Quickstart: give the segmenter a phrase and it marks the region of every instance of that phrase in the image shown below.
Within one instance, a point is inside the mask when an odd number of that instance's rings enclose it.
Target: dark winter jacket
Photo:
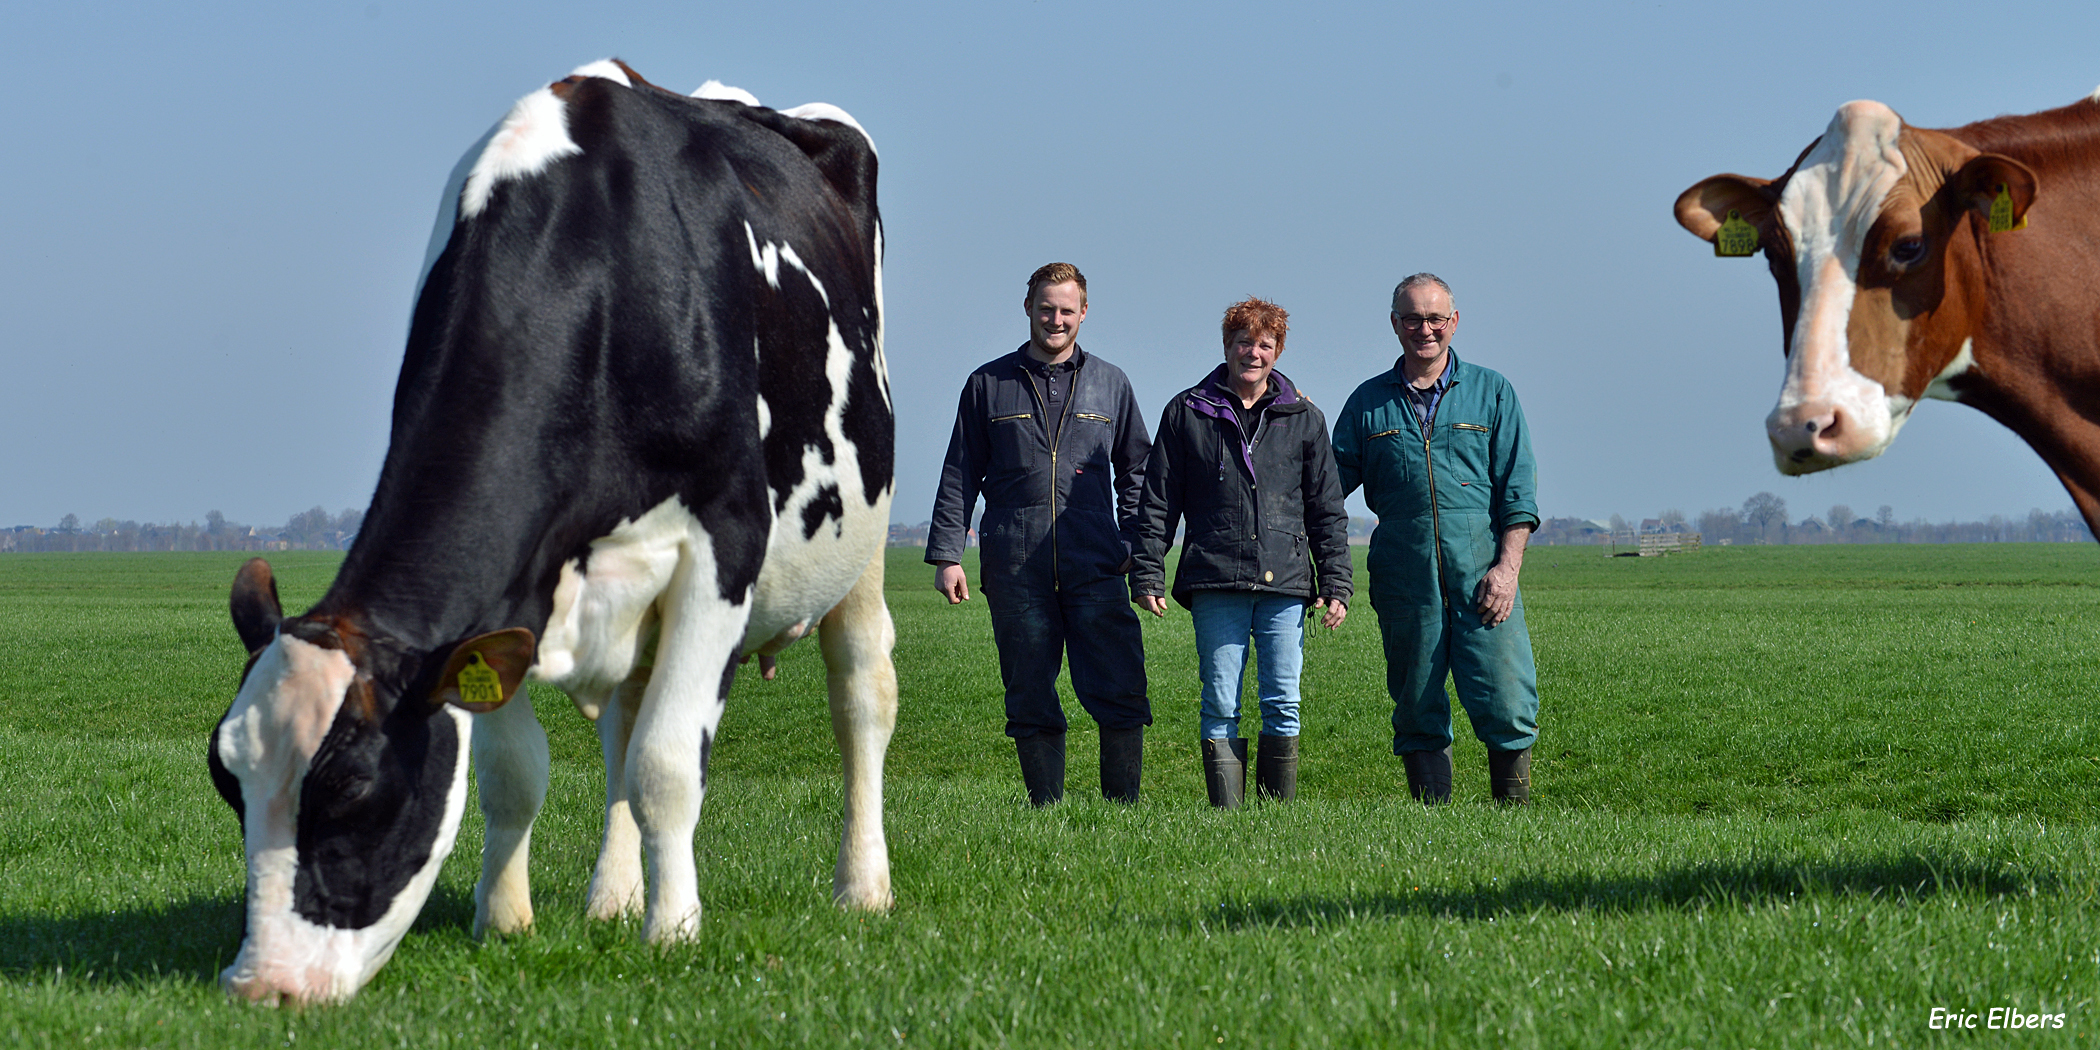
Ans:
[[[1179,520],[1186,519],[1186,535],[1172,590],[1173,598],[1187,607],[1195,590],[1220,589],[1269,592],[1303,599],[1328,598],[1347,602],[1354,593],[1347,518],[1324,415],[1280,372],[1271,373],[1277,395],[1262,411],[1251,441],[1244,439],[1222,364],[1201,384],[1177,395],[1166,406],[1145,472],[1144,498],[1139,511],[1134,594],[1163,595],[1164,563]]]
[[[934,507],[925,558],[928,563],[960,562],[971,513],[981,492],[986,504],[980,527],[982,585],[988,594],[1003,585],[1076,588],[1116,575],[1125,559],[1150,440],[1126,375],[1107,361],[1075,348],[1074,370],[1053,447],[1042,378],[1025,365],[1027,345],[979,368],[965,381]]]

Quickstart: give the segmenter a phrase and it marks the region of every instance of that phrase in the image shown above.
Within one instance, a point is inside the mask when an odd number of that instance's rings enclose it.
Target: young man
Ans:
[[[1054,684],[1068,649],[1074,693],[1100,727],[1100,782],[1104,798],[1135,803],[1141,781],[1143,728],[1151,723],[1140,629],[1123,574],[1130,572],[1134,517],[1150,441],[1126,376],[1115,366],[1080,349],[1076,336],[1087,312],[1086,278],[1069,263],[1052,263],[1034,271],[1024,301],[1032,335],[1022,347],[975,370],[965,382],[936,500],[924,559],[936,567],[935,586],[953,605],[970,599],[968,582],[960,561],[972,512],[981,493],[986,507],[980,523],[981,587],[989,604],[1005,692],[1006,732],[1014,741],[1031,804],[1047,805],[1063,797],[1066,721]]]
[[[1476,735],[1488,748],[1492,794],[1499,802],[1528,803],[1538,704],[1535,667],[1517,584],[1528,535],[1537,527],[1535,465],[1522,412],[1511,384],[1497,372],[1459,360],[1450,348],[1459,318],[1447,283],[1424,272],[1404,279],[1392,295],[1391,323],[1403,351],[1393,367],[1360,385],[1339,415],[1332,445],[1345,494],[1362,484],[1369,507],[1379,521],[1368,557],[1370,597],[1380,624],[1394,713],[1394,752],[1403,758],[1410,793],[1424,802],[1445,802],[1450,797],[1452,724],[1444,683],[1450,675]]]

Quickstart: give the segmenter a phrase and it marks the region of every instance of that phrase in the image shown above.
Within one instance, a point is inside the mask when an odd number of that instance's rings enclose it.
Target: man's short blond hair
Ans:
[[[1086,278],[1074,265],[1064,262],[1053,262],[1040,267],[1030,276],[1026,298],[1032,305],[1037,289],[1044,284],[1052,285],[1069,282],[1077,284],[1082,294],[1082,304],[1087,300],[1087,285]]]

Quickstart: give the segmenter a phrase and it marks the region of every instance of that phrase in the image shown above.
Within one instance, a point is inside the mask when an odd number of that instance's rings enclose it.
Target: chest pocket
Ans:
[[[1448,460],[1461,470],[1468,472],[1475,481],[1488,477],[1490,471],[1492,431],[1486,424],[1453,420],[1441,425],[1438,440],[1444,444]]]
[[[1033,411],[994,412],[987,422],[988,442],[991,454],[990,472],[1025,471],[1034,458],[1031,454],[1034,447],[1039,444],[1039,423]]]
[[[1403,483],[1421,469],[1422,451],[1419,439],[1414,428],[1389,426],[1374,430],[1365,440],[1366,479],[1376,478],[1391,484]]]
[[[1104,479],[1110,466],[1110,455],[1114,434],[1113,420],[1110,416],[1092,411],[1073,411],[1065,424],[1060,445],[1061,458],[1070,457],[1075,467],[1082,467],[1089,472],[1102,471]]]

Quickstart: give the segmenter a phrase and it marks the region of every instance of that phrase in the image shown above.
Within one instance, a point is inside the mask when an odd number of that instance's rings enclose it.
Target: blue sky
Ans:
[[[2068,507],[2070,500],[2026,446],[1970,408],[1927,401],[1881,460],[1796,480],[1775,474],[1761,428],[1781,379],[1777,301],[1761,260],[1719,260],[1670,220],[1675,194],[1713,172],[1778,175],[1846,100],[1875,97],[1923,127],[2071,103],[2100,85],[2100,6],[2071,5],[1847,4],[826,4],[447,4],[9,5],[1,48],[17,88],[0,118],[0,441],[0,525],[96,519],[281,521],[306,507],[363,507],[375,482],[412,291],[445,177],[462,152],[521,95],[587,61],[617,54],[654,82],[683,91],[716,77],[779,107],[824,100],[851,110],[879,144],[887,250],[888,351],[899,418],[898,521],[925,519],[963,375],[1024,340],[1023,281],[1039,263],[1067,259],[1089,274],[1093,305],[1080,342],[1128,371],[1148,416],[1217,361],[1223,307],[1253,293],[1292,311],[1283,370],[1330,409],[1395,357],[1384,301],[1400,275],[1430,269],[1453,283],[1462,317],[1457,352],[1512,378],[1532,423],[1545,514],[1637,517],[1737,504],[1760,489],[1783,496],[1797,518],[1837,503],[1940,521]]]

